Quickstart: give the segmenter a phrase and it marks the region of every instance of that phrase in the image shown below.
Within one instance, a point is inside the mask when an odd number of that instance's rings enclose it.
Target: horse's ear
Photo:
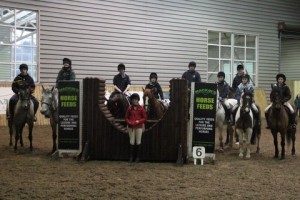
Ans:
[[[52,86],[51,90],[53,93],[54,87],[54,86]]]
[[[142,91],[145,92],[145,88],[143,87],[142,86]]]
[[[45,89],[43,85],[42,84],[42,89],[44,92]]]

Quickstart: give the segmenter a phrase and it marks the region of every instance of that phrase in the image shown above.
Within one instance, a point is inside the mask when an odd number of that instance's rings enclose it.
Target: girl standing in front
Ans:
[[[136,93],[135,93],[130,96],[131,106],[129,106],[125,116],[125,119],[128,126],[128,130],[130,142],[130,151],[129,162],[133,162],[134,158],[134,151],[136,148],[136,157],[135,162],[139,162],[140,161],[141,147],[141,143],[142,135],[144,124],[147,119],[147,117],[146,113],[144,109],[139,103],[140,98],[138,94]]]

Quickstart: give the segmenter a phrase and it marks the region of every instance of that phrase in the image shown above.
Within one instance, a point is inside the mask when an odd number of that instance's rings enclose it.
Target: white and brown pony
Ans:
[[[224,150],[223,135],[223,130],[225,129],[229,135],[230,140],[229,142],[229,146],[232,147],[233,141],[233,129],[231,124],[228,124],[226,120],[225,119],[225,110],[221,102],[222,101],[217,101],[216,120],[216,127],[218,131],[219,135],[219,138],[220,146],[219,150],[222,151]],[[229,105],[231,110],[237,103],[237,100],[235,99],[227,99]]]

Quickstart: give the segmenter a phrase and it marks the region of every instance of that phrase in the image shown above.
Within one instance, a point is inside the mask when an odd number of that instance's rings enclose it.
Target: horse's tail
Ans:
[[[295,129],[289,128],[288,127],[286,140],[288,145],[290,145],[292,140],[292,137],[294,130]]]

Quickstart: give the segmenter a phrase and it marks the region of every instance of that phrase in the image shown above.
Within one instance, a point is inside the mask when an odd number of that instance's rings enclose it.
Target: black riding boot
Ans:
[[[136,157],[135,161],[136,163],[140,162],[141,146],[142,145],[136,145]]]
[[[224,105],[225,114],[225,118],[228,123],[231,123],[230,117],[231,113],[230,114],[230,109],[229,109],[225,106]]]
[[[132,163],[134,158],[134,154],[133,156],[134,152],[134,145],[130,145],[130,151],[129,162]]]
[[[265,112],[265,116],[266,122],[267,124],[266,129],[270,129],[269,122],[269,116],[267,112]]]

